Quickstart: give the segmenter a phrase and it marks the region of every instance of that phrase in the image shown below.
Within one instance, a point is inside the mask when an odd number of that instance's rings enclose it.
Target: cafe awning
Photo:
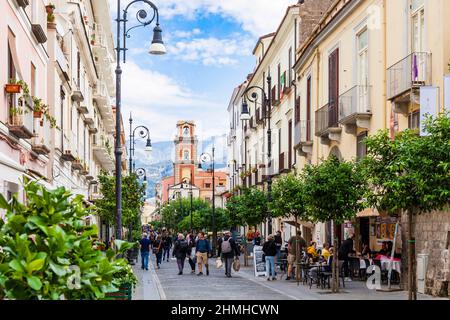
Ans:
[[[380,215],[379,211],[376,209],[370,208],[366,208],[366,209],[362,211],[357,213],[357,217],[359,218],[368,217],[376,217]]]

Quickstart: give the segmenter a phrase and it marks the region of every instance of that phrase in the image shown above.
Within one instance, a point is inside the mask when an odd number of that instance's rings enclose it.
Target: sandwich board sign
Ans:
[[[253,250],[254,266],[255,277],[261,276],[265,276],[266,274],[266,265],[264,261],[263,260],[263,255],[262,246],[254,246]]]

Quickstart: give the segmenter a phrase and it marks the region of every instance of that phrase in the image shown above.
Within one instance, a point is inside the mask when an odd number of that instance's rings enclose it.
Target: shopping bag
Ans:
[[[219,269],[223,266],[222,260],[219,258],[217,258],[216,261],[216,268]]]
[[[240,262],[238,258],[237,257],[234,261],[232,266],[234,271],[237,272],[240,270]]]

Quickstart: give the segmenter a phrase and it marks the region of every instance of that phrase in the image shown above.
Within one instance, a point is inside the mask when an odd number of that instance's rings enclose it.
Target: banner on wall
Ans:
[[[438,98],[439,91],[439,87],[427,86],[422,86],[420,89],[420,133],[421,137],[429,134],[423,129],[423,124],[427,115],[430,115],[434,117],[437,115],[438,108],[439,102],[438,104],[439,96]]]

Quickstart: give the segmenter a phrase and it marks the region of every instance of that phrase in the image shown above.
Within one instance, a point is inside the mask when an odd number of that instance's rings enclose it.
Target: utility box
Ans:
[[[424,294],[425,292],[426,276],[427,272],[428,258],[428,254],[418,254],[417,257],[417,291],[420,293]]]

